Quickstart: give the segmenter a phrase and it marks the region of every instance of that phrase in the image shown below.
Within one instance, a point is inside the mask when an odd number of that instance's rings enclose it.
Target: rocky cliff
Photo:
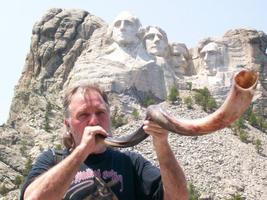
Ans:
[[[233,74],[241,69],[246,68],[258,71],[260,75],[260,79],[254,101],[254,110],[266,117],[267,113],[267,57],[266,53],[267,37],[264,32],[250,29],[237,29],[226,32],[222,38],[208,38],[201,40],[196,48],[188,49],[185,44],[168,42],[167,34],[159,27],[142,27],[141,23],[137,17],[128,12],[122,13],[110,24],[84,10],[73,10],[51,9],[33,27],[31,44],[19,82],[16,86],[8,121],[0,127],[0,154],[1,194],[7,194],[0,199],[17,199],[20,177],[25,175],[28,167],[41,150],[54,146],[61,147],[61,134],[64,130],[61,97],[62,91],[67,87],[80,81],[91,81],[99,83],[108,92],[111,99],[112,112],[118,109],[129,123],[113,131],[118,134],[128,133],[136,129],[142,122],[145,112],[144,104],[148,97],[153,99],[167,110],[182,118],[194,118],[208,115],[194,104],[193,109],[188,109],[182,101],[177,101],[175,105],[169,103],[166,99],[173,87],[178,88],[182,98],[194,95],[190,89],[207,87],[218,101],[222,102],[230,87]],[[247,143],[241,142],[239,138],[235,136],[229,127],[210,135],[199,137],[182,137],[174,134],[170,135],[170,141],[177,158],[185,170],[187,179],[195,185],[201,192],[203,199],[225,199],[237,193],[241,194],[249,200],[262,200],[267,199],[267,177],[266,173],[267,163],[267,135],[247,124],[245,129],[250,135]],[[123,18],[132,19],[133,27],[127,36],[128,40],[122,41],[119,34],[115,35],[119,29],[116,22]],[[151,141],[148,139],[132,149],[141,152],[149,159],[156,164],[155,156],[151,146]],[[253,142],[257,140],[261,141],[261,151],[258,153]],[[132,113],[136,109],[140,115],[137,120]],[[155,45],[160,41],[161,45]]]

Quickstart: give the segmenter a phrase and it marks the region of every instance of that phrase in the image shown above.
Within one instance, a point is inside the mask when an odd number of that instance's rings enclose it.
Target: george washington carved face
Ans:
[[[115,19],[112,25],[112,37],[113,41],[114,41],[120,45],[130,45],[136,43],[137,43],[140,41],[138,35],[141,24],[138,18],[131,13],[127,11],[123,11],[125,12],[121,12]]]

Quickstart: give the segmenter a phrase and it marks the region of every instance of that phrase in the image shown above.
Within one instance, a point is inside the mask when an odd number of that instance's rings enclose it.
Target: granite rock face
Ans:
[[[166,32],[158,27],[143,27],[139,19],[128,11],[120,13],[110,25],[100,18],[82,10],[72,10],[50,9],[33,27],[31,44],[19,82],[16,86],[8,121],[0,127],[0,188],[4,185],[10,192],[3,198],[0,194],[0,199],[15,199],[18,192],[18,178],[24,174],[28,164],[44,149],[61,146],[61,136],[64,129],[61,98],[64,89],[81,81],[97,82],[107,91],[111,100],[111,111],[118,109],[128,120],[128,124],[113,130],[116,134],[128,133],[135,130],[145,117],[144,100],[148,97],[152,97],[162,104],[165,109],[182,118],[194,118],[208,115],[195,106],[192,110],[188,110],[182,102],[172,105],[165,101],[172,87],[178,88],[182,97],[191,96],[188,85],[198,89],[207,86],[218,102],[222,102],[229,90],[234,73],[244,68],[256,70],[261,75],[254,101],[254,108],[261,114],[267,116],[267,57],[266,53],[267,37],[264,32],[250,29],[236,29],[228,31],[220,38],[208,38],[201,40],[196,48],[188,49],[184,43],[169,42]],[[209,196],[213,199],[225,199],[236,193],[240,193],[249,200],[265,200],[267,188],[266,184],[267,152],[267,138],[265,133],[247,125],[248,132],[252,132],[250,138],[260,139],[263,147],[262,154],[258,154],[251,142],[247,144],[243,143],[232,133],[231,129],[225,129],[204,137],[183,137],[175,135],[170,135],[170,142],[177,158],[181,163],[184,169],[188,180],[196,185],[201,191],[204,196]],[[131,149],[141,152],[151,161],[158,164],[149,139]],[[136,109],[140,115],[138,121],[131,113]],[[128,28],[123,26],[125,20],[130,21]]]

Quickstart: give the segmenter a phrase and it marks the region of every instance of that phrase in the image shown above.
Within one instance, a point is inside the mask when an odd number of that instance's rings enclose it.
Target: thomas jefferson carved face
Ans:
[[[168,51],[168,40],[165,32],[163,32],[160,28],[156,27],[148,27],[145,34],[144,39],[144,44],[146,48],[148,53],[155,56],[161,57],[165,57]]]
[[[129,45],[134,44],[139,42],[138,33],[141,26],[140,21],[131,13],[127,11],[123,11],[125,12],[120,13],[115,19],[113,23],[112,38],[114,41],[120,45]]]

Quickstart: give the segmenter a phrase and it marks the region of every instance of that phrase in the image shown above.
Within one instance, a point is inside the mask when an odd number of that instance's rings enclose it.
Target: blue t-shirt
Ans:
[[[139,154],[132,152],[122,152],[108,148],[104,153],[100,154],[90,155],[80,167],[65,195],[64,199],[81,200],[91,195],[96,189],[97,180],[102,180],[106,182],[112,183],[110,188],[117,197],[118,199],[125,200],[156,200],[163,199],[163,190],[160,173],[159,169],[153,165]],[[21,200],[23,200],[23,196],[26,188],[36,177],[43,173],[56,164],[55,158],[55,154],[53,150],[49,150],[44,152],[38,157],[27,178],[21,191]],[[64,151],[64,156],[69,155],[68,151]]]

